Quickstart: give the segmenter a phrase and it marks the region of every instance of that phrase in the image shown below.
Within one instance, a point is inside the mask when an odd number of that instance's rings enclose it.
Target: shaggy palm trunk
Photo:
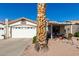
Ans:
[[[38,44],[37,44],[39,47],[39,49],[44,48],[46,45],[46,22],[45,17],[46,5],[45,3],[38,3],[38,8],[37,6],[38,10],[37,21],[37,38]]]

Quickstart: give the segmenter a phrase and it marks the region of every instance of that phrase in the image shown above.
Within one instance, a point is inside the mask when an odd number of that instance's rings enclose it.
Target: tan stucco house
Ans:
[[[6,21],[5,23],[0,23],[0,29],[1,27],[0,32],[0,39],[3,39],[3,36],[1,35],[6,35],[6,31],[8,33],[8,37],[11,38],[34,38],[32,37],[36,36],[36,29],[37,25],[36,21],[33,21],[27,18],[21,17],[23,18],[19,18],[15,20],[8,21],[8,28],[7,30],[5,26],[6,24],[5,25]],[[74,33],[79,31],[79,20],[74,20],[72,21],[68,21],[61,23],[63,22],[49,21],[47,22],[47,26],[49,33],[50,31],[51,37],[52,39],[54,35],[55,34],[63,34],[68,35],[68,33],[70,33],[74,34]]]
[[[66,34],[70,33],[74,34],[74,33],[79,31],[79,20],[70,20],[72,21],[67,21],[65,22],[65,26]]]

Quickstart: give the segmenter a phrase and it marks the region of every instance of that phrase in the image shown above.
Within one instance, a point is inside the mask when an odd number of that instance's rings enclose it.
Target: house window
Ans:
[[[18,29],[21,29],[19,26]]]
[[[15,29],[18,29],[18,27],[15,27]]]

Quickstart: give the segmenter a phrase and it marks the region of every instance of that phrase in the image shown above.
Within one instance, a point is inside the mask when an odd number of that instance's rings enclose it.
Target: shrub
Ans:
[[[68,40],[71,40],[73,35],[70,33],[68,35]]]
[[[33,42],[33,44],[37,42],[37,39],[35,35],[33,38],[32,44]]]
[[[79,41],[78,37],[77,40]]]
[[[79,32],[77,32],[73,35],[76,37],[79,37]]]

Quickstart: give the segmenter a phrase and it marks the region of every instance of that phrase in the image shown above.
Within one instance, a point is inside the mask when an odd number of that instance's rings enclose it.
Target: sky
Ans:
[[[22,17],[28,18],[32,20],[36,20],[37,18],[37,3],[0,3],[0,21],[4,21],[5,18],[8,18],[10,20],[15,20]],[[67,20],[79,20],[79,4],[77,3],[73,4],[75,3],[47,3],[46,6],[46,18],[51,21],[54,21],[63,22]]]

